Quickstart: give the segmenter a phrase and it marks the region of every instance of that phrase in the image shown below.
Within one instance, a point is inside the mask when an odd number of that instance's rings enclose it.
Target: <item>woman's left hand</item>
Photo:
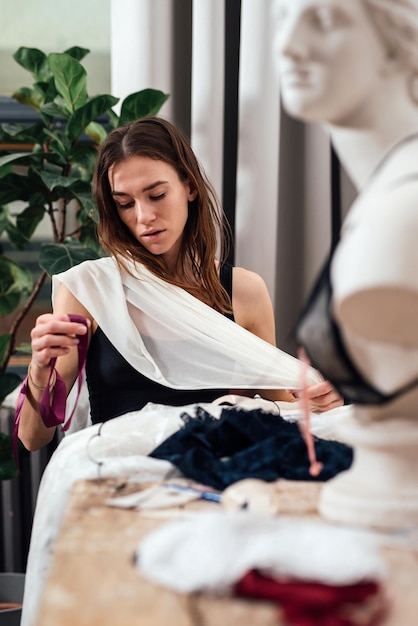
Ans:
[[[310,401],[311,410],[314,412],[323,412],[342,406],[344,401],[329,381],[324,381],[317,384],[310,386],[307,391],[308,397]],[[293,392],[296,398],[301,398],[301,389]]]

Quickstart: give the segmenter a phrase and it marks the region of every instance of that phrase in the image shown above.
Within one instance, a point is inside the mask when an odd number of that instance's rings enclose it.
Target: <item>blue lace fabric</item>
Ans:
[[[184,426],[150,453],[150,457],[168,460],[180,470],[185,477],[220,490],[224,489],[235,482],[247,478],[256,478],[271,482],[280,478],[291,480],[314,481],[325,481],[350,467],[353,457],[352,448],[339,442],[322,440],[315,437],[315,446],[317,458],[324,466],[317,478],[309,474],[310,463],[305,442],[296,423],[290,423],[279,416],[257,410],[238,409],[234,407],[224,408],[219,419],[213,417],[201,407],[196,407],[195,415],[181,414]]]

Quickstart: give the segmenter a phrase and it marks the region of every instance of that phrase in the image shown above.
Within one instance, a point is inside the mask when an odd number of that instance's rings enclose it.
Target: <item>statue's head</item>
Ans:
[[[391,76],[405,76],[405,94],[417,99],[418,69],[418,0],[274,0],[274,16],[277,26],[276,46],[282,98],[285,109],[293,116],[309,121],[321,121],[341,125],[354,114],[368,113],[364,108],[372,96],[376,101],[384,92],[385,81]]]

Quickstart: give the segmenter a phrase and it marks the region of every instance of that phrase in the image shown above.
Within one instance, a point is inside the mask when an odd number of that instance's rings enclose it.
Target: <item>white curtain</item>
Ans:
[[[239,128],[236,217],[236,263],[262,275],[267,284],[271,297],[275,300],[276,288],[276,260],[278,217],[279,130],[280,122],[280,105],[279,90],[274,67],[273,50],[274,25],[271,18],[271,0],[243,0],[241,14],[240,69],[239,92]]]
[[[224,95],[224,22],[225,0],[193,0],[192,62],[191,93],[191,138],[192,146],[220,198],[222,197],[223,168],[223,137],[224,117],[223,113]]]
[[[112,0],[112,93],[120,97],[146,87],[156,88],[172,94],[160,114],[178,124],[178,111],[190,110],[189,130],[192,145],[219,196],[223,197],[226,166],[224,161],[225,147],[236,149],[235,244],[235,263],[259,273],[266,282],[275,308],[278,346],[293,353],[292,331],[302,305],[318,271],[329,250],[331,240],[330,209],[330,143],[322,130],[291,120],[281,112],[279,86],[273,55],[274,23],[272,16],[272,0],[190,0]],[[235,133],[225,123],[225,64],[232,38],[225,20],[225,11],[235,6],[240,27],[239,52],[239,84],[236,117],[238,136],[235,146]],[[176,39],[173,32],[179,26],[175,19],[185,7],[189,2],[192,18],[180,35],[186,37],[191,59],[190,91],[185,90],[183,81],[174,80],[174,66]],[[184,64],[185,73],[190,67]]]
[[[172,42],[172,20],[173,0],[111,0],[111,93],[122,100],[131,93],[147,88],[158,89],[167,93],[172,93],[173,87],[171,68]],[[169,98],[161,111],[161,115],[171,118],[172,103]]]

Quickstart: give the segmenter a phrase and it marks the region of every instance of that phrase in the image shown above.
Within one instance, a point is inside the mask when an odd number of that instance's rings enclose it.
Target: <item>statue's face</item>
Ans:
[[[275,17],[277,25],[276,47],[283,105],[290,115],[309,121],[317,121],[343,125],[355,123],[360,124],[371,95],[376,93],[376,86],[382,77],[388,54],[376,30],[363,0],[275,0]]]

